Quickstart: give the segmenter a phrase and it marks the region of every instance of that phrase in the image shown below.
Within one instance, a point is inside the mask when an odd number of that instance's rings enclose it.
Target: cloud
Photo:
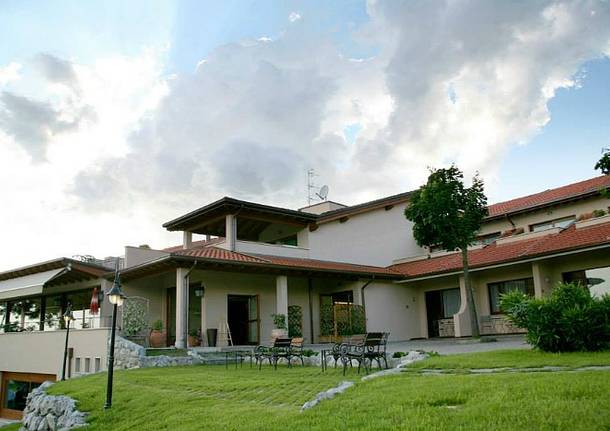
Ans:
[[[290,13],[288,18],[290,22],[295,22],[301,19],[302,18],[300,14],[298,12],[294,12],[294,11]]]
[[[110,158],[104,162],[114,168],[98,170],[95,165],[75,177],[72,192],[87,202],[93,201],[101,194],[90,188],[96,184],[101,188],[109,183],[118,184],[117,189],[130,192],[116,195],[117,199],[131,199],[130,203],[147,201],[152,192],[161,200],[183,208],[226,194],[248,197],[263,195],[278,202],[289,198],[300,184],[310,162],[323,170],[333,170],[333,157],[342,153],[345,142],[324,130],[330,101],[338,92],[337,73],[334,69],[350,62],[340,58],[326,41],[314,40],[300,44],[290,35],[276,42],[253,41],[221,47],[200,63],[193,75],[182,75],[168,82],[168,93],[154,112],[145,118],[129,139],[129,153],[124,157]],[[315,44],[329,47],[326,52],[323,47],[315,57],[307,55]]]
[[[35,56],[31,64],[42,76],[43,82],[38,84],[41,100],[7,91],[0,92],[0,129],[10,136],[29,154],[34,162],[40,162],[45,161],[48,147],[52,140],[68,132],[73,132],[79,128],[82,123],[95,121],[96,115],[94,108],[83,101],[76,71],[70,62],[45,53],[41,53]],[[8,76],[14,81],[21,66],[11,63],[7,69],[13,74]]]
[[[5,67],[0,66],[0,87],[5,85],[12,81],[18,80],[20,78],[20,74],[21,64],[15,62],[11,62]]]
[[[52,83],[62,84],[77,91],[78,85],[78,81],[76,73],[72,64],[68,61],[46,53],[40,53],[35,57],[34,62],[35,65],[47,80]]]
[[[602,57],[610,40],[610,3],[596,1],[512,2],[458,1],[454,2],[371,2],[368,7],[373,20],[366,31],[370,41],[381,47],[378,59],[385,62],[385,81],[394,101],[394,108],[387,128],[376,138],[359,141],[359,156],[361,164],[373,162],[378,166],[392,170],[401,169],[407,172],[413,184],[422,181],[426,175],[425,166],[445,164],[454,161],[469,172],[481,170],[484,175],[492,178],[508,146],[526,142],[551,120],[547,105],[558,89],[574,87],[577,82],[575,76],[585,61]]]
[[[93,118],[94,114],[87,105],[70,112],[61,112],[56,110],[47,102],[37,101],[5,91],[0,94],[0,128],[9,135],[14,137],[30,155],[34,161],[39,162],[46,159],[46,148],[49,141],[55,136],[62,133],[75,130],[83,119]]]

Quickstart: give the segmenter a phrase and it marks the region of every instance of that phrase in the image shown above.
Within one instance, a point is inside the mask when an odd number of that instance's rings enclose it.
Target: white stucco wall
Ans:
[[[387,211],[383,208],[351,216],[344,224],[337,220],[319,225],[318,229],[309,233],[309,257],[315,259],[330,260],[379,266],[386,266],[391,265],[394,259],[423,254],[423,249],[417,245],[412,235],[412,223],[404,218],[405,203],[396,205],[391,209]]]
[[[58,331],[5,333],[0,334],[0,371],[9,372],[55,374],[57,378],[61,378],[66,330],[58,330]],[[78,357],[83,358],[82,362],[84,365],[84,358],[90,358],[92,371],[95,363],[95,358],[100,358],[102,371],[106,369],[107,353],[107,342],[109,329],[84,329],[82,330],[71,330],[69,336],[69,347],[74,348],[74,357],[72,361],[72,375],[74,375],[74,358]]]
[[[390,341],[407,340],[421,337],[419,314],[419,296],[417,290],[413,287],[387,282],[372,282],[364,290],[364,298],[367,320],[367,332],[390,332]]]

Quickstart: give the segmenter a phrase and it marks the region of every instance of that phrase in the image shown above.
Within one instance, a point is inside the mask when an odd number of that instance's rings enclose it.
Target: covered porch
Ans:
[[[282,258],[282,264],[265,262],[238,262],[215,259],[170,256],[153,263],[123,270],[121,276],[125,293],[129,297],[146,298],[149,326],[162,327],[164,345],[185,348],[199,341],[204,347],[215,343],[208,336],[209,329],[216,330],[216,346],[268,344],[275,328],[273,315],[285,315],[289,336],[301,337],[309,344],[325,341],[340,331],[364,332],[366,328],[362,288],[380,275],[370,268],[364,269],[358,265],[341,264],[341,271],[328,263],[314,261],[318,268],[310,260]],[[351,328],[337,327],[338,319],[349,321]],[[347,317],[337,316],[336,310],[343,310]],[[355,317],[358,312],[362,317],[358,323]],[[381,278],[390,276],[385,272]]]

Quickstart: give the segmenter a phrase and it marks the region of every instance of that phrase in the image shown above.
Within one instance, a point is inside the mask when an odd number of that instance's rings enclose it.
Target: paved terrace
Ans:
[[[389,352],[401,351],[402,352],[407,352],[415,350],[434,351],[440,354],[451,354],[481,352],[508,349],[531,349],[530,345],[526,343],[523,335],[500,335],[496,336],[487,336],[482,338],[489,339],[495,339],[498,341],[490,342],[482,342],[478,340],[470,338],[463,338],[459,339],[453,338],[413,340],[388,343],[387,348]],[[319,350],[328,345],[317,344],[306,346],[315,350]]]

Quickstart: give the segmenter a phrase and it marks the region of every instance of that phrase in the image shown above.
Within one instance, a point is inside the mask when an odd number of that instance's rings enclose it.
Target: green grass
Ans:
[[[362,382],[352,369],[344,379],[340,369],[331,369],[323,375],[318,368],[280,367],[276,372],[267,366],[261,371],[247,367],[227,370],[222,366],[194,366],[188,367],[131,370],[115,372],[114,408],[105,412],[102,408],[105,394],[105,374],[94,375],[56,384],[49,391],[54,394],[66,394],[77,399],[79,408],[90,413],[90,430],[236,430],[324,430],[328,429],[481,430],[499,429],[508,430],[610,430],[610,371],[475,375],[451,375],[429,376],[412,373],[403,373]],[[500,351],[496,352],[430,358],[416,367],[448,366],[455,369],[457,364],[468,367],[565,365],[573,367],[610,364],[610,352],[595,354],[550,355],[524,351]],[[300,406],[320,391],[328,389],[345,379],[357,382],[355,386],[332,400],[323,402],[311,410],[300,414]]]
[[[159,349],[146,349],[146,356],[163,356],[180,357],[184,357],[188,356],[187,349],[165,348]]]
[[[415,369],[463,369],[486,368],[524,368],[550,366],[564,366],[574,368],[598,365],[610,365],[610,351],[596,352],[550,353],[533,350],[496,350],[498,351],[437,356],[413,364],[408,368]]]

